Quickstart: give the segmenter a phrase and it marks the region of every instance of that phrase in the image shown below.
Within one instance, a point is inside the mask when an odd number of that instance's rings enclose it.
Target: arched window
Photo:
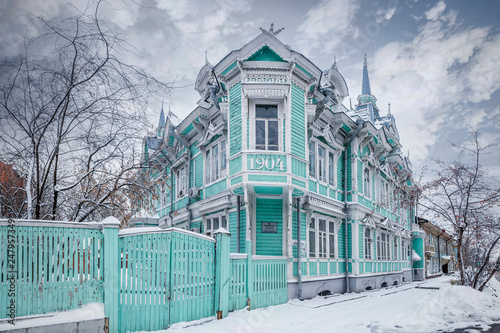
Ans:
[[[366,168],[364,172],[364,196],[366,197],[370,197],[371,188],[370,183],[370,172],[368,168]]]

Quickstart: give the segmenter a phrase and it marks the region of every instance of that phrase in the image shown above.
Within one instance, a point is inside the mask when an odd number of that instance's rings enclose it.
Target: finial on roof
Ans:
[[[365,66],[366,68],[367,64],[367,56],[365,52],[364,57],[364,61],[363,66]]]
[[[337,68],[338,70],[336,61],[336,57],[334,54],[334,61],[331,67],[333,69],[337,70]]]
[[[350,111],[353,111],[352,105],[352,101],[351,97],[349,97],[350,105]]]
[[[205,50],[205,51],[205,65],[210,64],[208,63],[207,50]]]
[[[389,101],[388,106],[388,115],[391,115],[391,104]]]
[[[269,31],[266,30],[260,27],[259,29],[263,32],[267,32],[273,35],[274,36],[276,36],[284,30],[285,28],[283,27],[275,31],[274,30],[274,23],[271,23]]]

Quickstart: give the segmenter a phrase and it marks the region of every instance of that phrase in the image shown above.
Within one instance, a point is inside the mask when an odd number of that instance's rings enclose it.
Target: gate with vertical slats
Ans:
[[[215,265],[214,264],[215,242],[212,238],[177,229],[149,232],[146,227],[144,232],[127,233],[121,232],[119,236],[119,246],[121,275],[117,281],[120,285],[119,312],[119,322],[120,332],[147,330],[155,330],[166,329],[173,323],[213,316],[214,306]]]

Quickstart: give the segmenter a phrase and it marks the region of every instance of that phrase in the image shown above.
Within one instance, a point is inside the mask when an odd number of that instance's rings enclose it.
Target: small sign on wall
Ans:
[[[277,233],[277,223],[275,222],[262,222],[262,233]]]

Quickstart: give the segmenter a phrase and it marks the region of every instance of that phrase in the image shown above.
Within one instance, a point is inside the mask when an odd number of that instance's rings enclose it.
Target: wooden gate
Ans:
[[[214,264],[215,242],[212,238],[177,229],[168,229],[164,231],[149,231],[144,227],[144,231],[129,233],[120,232],[119,239],[120,267],[121,276],[117,280],[120,284],[119,311],[119,332],[166,329],[175,322],[188,321],[213,316],[214,306],[215,265]]]

